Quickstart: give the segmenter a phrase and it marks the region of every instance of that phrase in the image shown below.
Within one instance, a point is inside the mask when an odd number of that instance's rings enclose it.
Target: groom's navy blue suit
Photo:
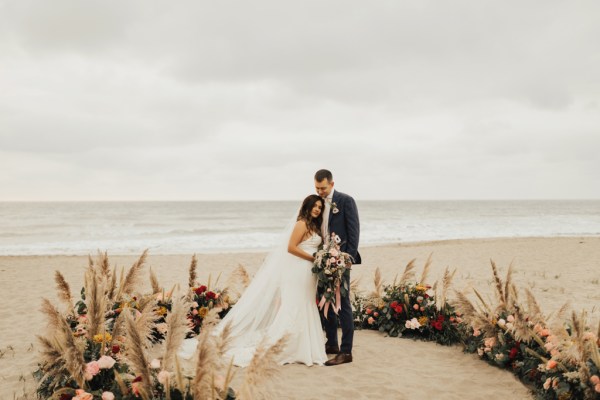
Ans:
[[[360,226],[358,212],[356,204],[352,197],[336,190],[333,191],[332,203],[329,214],[328,225],[328,230],[329,234],[334,233],[340,237],[341,241],[341,250],[353,256],[354,264],[361,264],[361,259],[358,249],[360,230]],[[352,350],[354,326],[352,308],[350,301],[349,291],[348,289],[347,295],[341,297],[341,308],[339,312],[339,320],[342,330],[342,342],[340,348],[341,353],[351,354]],[[326,346],[331,347],[338,347],[338,342],[337,331],[338,325],[337,318],[331,307],[329,309],[325,325],[327,340]],[[343,283],[349,289],[350,281],[350,274],[348,273]]]

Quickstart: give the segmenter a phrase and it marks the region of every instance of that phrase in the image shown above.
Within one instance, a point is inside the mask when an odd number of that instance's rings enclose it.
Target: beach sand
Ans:
[[[390,283],[411,259],[416,258],[417,277],[430,253],[433,261],[428,280],[430,284],[441,278],[446,267],[458,269],[452,286],[458,291],[474,286],[486,296],[493,296],[490,259],[494,259],[503,277],[510,263],[514,263],[514,281],[521,288],[530,287],[546,314],[557,311],[568,300],[573,310],[589,310],[593,321],[598,321],[600,302],[600,237],[562,237],[558,238],[518,238],[462,240],[401,244],[361,248],[363,264],[354,267],[352,277],[360,279],[360,290],[371,290],[374,270],[379,267],[385,282]],[[300,365],[288,365],[281,368],[281,374],[272,384],[278,399],[356,398],[416,399],[425,397],[439,399],[531,399],[529,392],[511,373],[490,366],[474,355],[464,354],[458,346],[449,347],[406,339],[390,338],[373,331],[357,331],[355,335],[354,362],[336,367],[307,367]],[[42,296],[57,302],[53,271],[60,270],[70,284],[72,294],[78,294],[82,284],[88,257],[74,256],[0,256],[0,291],[4,298],[0,313],[0,399],[13,399],[31,391],[35,384],[31,376],[36,364],[36,335],[44,332],[45,320],[39,311]],[[264,253],[240,253],[236,254],[198,254],[198,279],[205,284],[210,274],[213,281],[221,273],[220,286],[225,283],[229,274],[240,264],[244,265],[252,276],[264,258]],[[191,255],[150,255],[146,269],[153,268],[162,286],[169,290],[174,284],[186,288]],[[108,254],[112,265],[129,267],[138,257],[118,256]],[[245,372],[239,369],[231,386],[238,388]],[[144,289],[150,290],[149,280],[145,280]]]

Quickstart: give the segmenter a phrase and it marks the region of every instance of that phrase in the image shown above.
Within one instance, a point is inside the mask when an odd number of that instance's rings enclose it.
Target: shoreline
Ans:
[[[465,242],[490,242],[500,240],[513,240],[575,238],[600,238],[600,234],[588,235],[569,235],[539,236],[509,236],[460,238],[425,240],[386,242],[360,245],[359,250],[377,248],[382,248],[408,246],[432,246],[440,244],[455,244]],[[165,256],[206,255],[263,254],[268,254],[273,248],[262,248],[258,249],[244,248],[237,248],[235,249],[221,249],[200,251],[196,252],[180,253],[166,252],[154,253],[149,248],[149,254],[159,256]],[[90,256],[95,257],[97,252],[82,254],[65,253],[47,253],[25,254],[0,254],[0,258],[7,257],[86,257]],[[146,249],[140,249],[139,253],[108,253],[109,256],[120,257],[131,257],[138,256]]]

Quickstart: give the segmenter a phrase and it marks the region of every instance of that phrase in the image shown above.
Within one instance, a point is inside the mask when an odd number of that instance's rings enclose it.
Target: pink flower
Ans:
[[[473,336],[477,337],[480,336],[481,332],[479,329],[475,328],[473,334]]]
[[[545,337],[549,336],[550,333],[548,329],[542,329],[540,332],[540,336]]]
[[[192,314],[194,315],[198,315],[198,310],[197,309],[193,309]]]
[[[379,315],[379,313],[378,312],[374,312],[373,315],[374,317],[378,317]]]
[[[594,390],[598,393],[600,393],[600,383],[598,384],[596,384],[594,388]]]
[[[112,357],[108,356],[101,356],[97,363],[100,369],[109,369],[113,367],[116,361]]]
[[[596,375],[592,375],[590,378],[590,383],[593,383],[591,384],[596,385],[600,383],[600,378]]]
[[[414,304],[413,307],[414,308],[412,309],[419,310],[419,305],[418,304]]]
[[[515,319],[513,315],[509,315],[507,318],[507,321],[511,323],[514,322]]]
[[[76,396],[71,399],[74,400],[93,400],[93,395],[89,393],[85,392],[85,390],[81,389],[76,389]]]
[[[557,362],[553,360],[549,360],[546,366],[547,369],[552,369],[556,368],[557,364]]]
[[[86,380],[90,380],[96,375],[99,373],[100,369],[99,365],[97,361],[92,361],[86,364],[86,368],[84,373],[85,377]]]
[[[367,315],[371,315],[372,313],[372,309],[368,308],[367,307],[365,311]]]
[[[114,394],[111,392],[106,391],[108,392],[103,392],[102,396],[102,400],[114,400],[115,398]]]
[[[369,317],[367,321],[368,323],[368,324],[372,325],[375,321],[373,317]]]

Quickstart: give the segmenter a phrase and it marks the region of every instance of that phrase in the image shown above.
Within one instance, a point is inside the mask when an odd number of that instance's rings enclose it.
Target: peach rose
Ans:
[[[552,369],[556,368],[557,364],[557,362],[553,360],[549,360],[546,366],[547,369]]]
[[[552,379],[550,378],[546,378],[548,379],[544,382],[543,387],[546,391],[547,390],[550,388],[552,381]]]
[[[540,333],[540,336],[545,337],[549,336],[550,333],[548,329],[542,329]]]
[[[596,375],[592,375],[590,378],[590,382],[594,385],[596,385],[600,383],[600,378]]]
[[[375,321],[373,317],[369,317],[367,321],[369,325],[370,324],[373,324]]]
[[[114,400],[115,398],[114,394],[111,392],[106,391],[108,392],[103,392],[102,396],[102,400]]]
[[[598,384],[596,384],[594,388],[594,390],[598,393],[600,393],[600,383]]]
[[[507,321],[512,323],[512,321],[513,323],[515,319],[513,315],[509,315],[508,317],[507,315]]]

